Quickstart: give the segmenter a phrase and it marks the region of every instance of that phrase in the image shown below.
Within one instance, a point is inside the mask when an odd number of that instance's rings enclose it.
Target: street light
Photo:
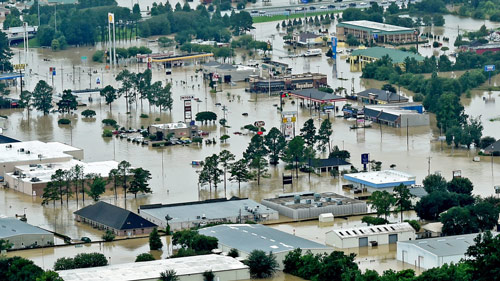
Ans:
[[[167,226],[166,231],[168,236],[170,234],[170,230],[169,221],[170,220],[174,219],[168,215],[170,214],[167,214],[165,217],[166,223],[167,221]]]

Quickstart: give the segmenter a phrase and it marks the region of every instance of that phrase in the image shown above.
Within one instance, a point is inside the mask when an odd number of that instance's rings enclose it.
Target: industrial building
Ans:
[[[415,240],[416,236],[414,228],[409,223],[405,222],[403,223],[367,226],[363,226],[337,229],[326,232],[326,244],[339,248],[350,248],[390,244],[395,244],[399,241]]]
[[[372,41],[378,43],[391,43],[402,44],[416,42],[418,33],[414,29],[382,23],[364,20],[360,20],[356,21],[347,21],[336,24],[336,35],[340,41],[345,41],[350,33],[352,35],[361,42],[368,42]]]
[[[421,104],[407,103],[402,104],[369,105],[365,106],[363,111],[365,115],[365,119],[369,120],[375,123],[378,123],[393,127],[401,128],[405,127],[428,126],[430,125],[429,115],[423,110],[423,106]]]
[[[5,217],[0,217],[0,239],[4,240],[8,240],[9,243],[12,243],[12,249],[18,249],[54,245],[54,234],[40,228],[19,220],[15,218]]]
[[[356,94],[358,101],[367,104],[380,104],[401,103],[405,103],[409,101],[408,98],[392,92],[378,89],[374,88],[371,88],[360,92]]]
[[[474,239],[477,237],[478,233],[473,234],[451,236],[416,240],[412,241],[401,241],[397,242],[397,260],[413,265],[419,268],[428,269],[441,266],[444,264],[456,263],[463,259],[467,250],[470,246],[475,244]]]
[[[327,87],[327,75],[320,73],[305,73],[301,74],[284,75],[275,77],[270,79],[257,76],[250,76],[249,81],[249,86],[248,91],[257,93],[262,92],[266,93],[270,91],[273,92],[287,90],[295,90],[317,88],[323,87]]]
[[[132,212],[105,202],[100,201],[92,205],[89,205],[79,210],[74,212],[76,221],[89,224],[92,226],[101,230],[111,230],[115,235],[122,236],[127,236],[149,234],[157,225]]]
[[[149,134],[157,134],[157,132],[161,132],[164,138],[167,138],[169,136],[177,138],[181,138],[185,137],[190,138],[198,134],[198,126],[194,125],[187,124],[183,122],[176,123],[156,124],[149,125],[148,130]]]
[[[331,157],[332,158],[322,159],[316,159],[310,163],[306,162],[306,167],[311,168],[316,172],[314,173],[320,174],[325,172],[329,173],[333,171],[339,172],[346,170],[350,170],[352,165],[348,162],[344,160],[339,158]]]
[[[175,270],[177,276],[179,281],[204,281],[203,273],[210,270],[215,276],[214,280],[224,281],[237,280],[250,280],[249,268],[237,259],[227,256],[211,254],[209,255],[203,255],[166,259],[161,259],[152,261],[132,263],[116,264],[106,266],[58,271],[60,277],[66,281],[78,281],[82,280],[91,281],[99,281],[103,280],[110,281],[155,281],[159,280],[161,272],[168,270]]]
[[[330,37],[327,33],[326,35],[318,34],[310,32],[301,32],[299,33],[294,33],[292,36],[292,42],[297,45],[302,46],[322,45],[326,43],[323,39],[325,36],[328,40]]]
[[[391,48],[379,47],[370,47],[372,48],[357,49],[352,52],[349,57],[350,67],[351,71],[361,71],[367,64],[381,59],[387,55],[391,60],[394,65],[397,65],[403,69],[406,67],[404,63],[406,58],[414,59],[418,62],[421,62],[425,59],[421,55],[396,49]]]
[[[261,76],[265,76],[268,77],[269,72],[273,76],[285,75],[289,75],[292,73],[292,69],[288,64],[276,61],[273,61],[269,59],[263,59],[263,61],[261,65],[262,72]]]
[[[303,192],[278,195],[276,198],[270,198],[262,200],[262,204],[270,208],[278,211],[280,215],[286,216],[295,220],[312,219],[316,219],[322,214],[327,213],[331,213],[335,216],[341,216],[366,213],[367,211],[367,206],[365,202],[355,199],[350,198],[331,192],[321,193]]]
[[[222,82],[226,83],[233,82],[237,82],[248,81],[250,75],[256,75],[259,73],[258,69],[253,67],[243,65],[223,64],[215,61],[211,61],[200,66],[206,79],[212,79],[213,74],[218,74]]]
[[[260,204],[250,199],[244,198],[242,199],[234,197],[228,200],[227,198],[171,204],[160,204],[142,205],[138,211],[139,215],[151,222],[165,228],[167,225],[167,215],[169,218],[169,224],[172,230],[177,230],[200,226],[205,224],[226,222],[239,223],[247,221],[259,222],[279,219],[279,215],[277,211]]]
[[[299,248],[305,251],[310,251],[315,254],[322,253],[331,253],[333,249],[324,245],[272,228],[258,224],[231,224],[229,225],[219,225],[198,230],[200,234],[217,238],[219,249],[226,253],[233,248],[237,249],[240,257],[245,258],[254,250],[261,250],[267,253],[272,252],[276,257],[281,269],[283,268],[283,261],[286,255],[295,249]]]
[[[394,170],[386,170],[382,171],[378,171],[358,173],[345,174],[343,178],[351,183],[357,188],[365,189],[366,188],[376,189],[389,188],[391,189],[402,184],[406,186],[410,186],[415,184],[416,177],[412,175],[400,171]]]

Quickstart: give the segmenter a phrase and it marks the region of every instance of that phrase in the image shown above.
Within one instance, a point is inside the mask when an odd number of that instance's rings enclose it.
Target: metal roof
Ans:
[[[373,48],[361,49],[357,49],[352,52],[350,56],[364,56],[377,59],[381,59],[385,56],[389,56],[393,63],[396,64],[404,63],[404,60],[408,57],[413,58],[417,61],[422,61],[425,59],[421,55],[395,49],[390,48],[378,47],[371,47]]]
[[[266,252],[272,251],[274,253],[285,252],[300,248],[304,250],[311,249],[322,249],[329,250],[331,248],[321,244],[272,228],[258,224],[232,224],[230,225],[221,225],[200,229],[199,233],[203,235],[215,237],[217,238],[219,243],[231,248],[235,248],[241,251],[248,253],[254,250],[262,250]]]
[[[414,229],[409,223],[405,222],[404,223],[390,224],[379,225],[365,226],[353,227],[347,228],[335,229],[328,232],[327,233],[333,232],[342,239],[345,238],[363,237],[382,234],[389,234],[405,232],[410,232],[415,233]]]
[[[357,93],[357,96],[360,96],[366,98],[371,98],[378,101],[393,101],[408,102],[409,99],[405,97],[392,92],[374,88],[371,88]]]
[[[27,234],[53,234],[49,232],[40,228],[21,221],[15,218],[11,218],[5,217],[7,218],[0,218],[0,239],[8,238],[13,236]]]
[[[325,92],[312,88],[311,89],[295,90],[289,91],[290,94],[304,99],[309,100],[320,102],[326,102],[341,101],[346,100],[344,97],[329,93]]]
[[[352,164],[340,158],[330,157],[332,158],[322,159],[316,159],[311,162],[311,166],[314,167],[318,168],[321,167],[336,167],[346,165],[350,165]]]
[[[372,32],[370,33],[385,34],[400,34],[413,33],[415,29],[404,27],[398,26],[382,23],[364,20],[360,20],[356,21],[349,21],[338,23],[336,27],[345,27],[362,30]]]
[[[472,234],[460,235],[443,237],[406,241],[399,241],[398,244],[409,244],[413,245],[419,249],[426,251],[436,256],[441,257],[461,255],[464,255],[469,247],[475,244],[474,240],[479,233]],[[493,235],[497,235],[494,232]]]
[[[363,184],[370,187],[379,188],[395,187],[401,184],[408,185],[415,184],[415,176],[402,172],[395,170],[385,170],[383,171],[363,172],[359,173],[345,174],[344,177],[347,180],[358,183]]]

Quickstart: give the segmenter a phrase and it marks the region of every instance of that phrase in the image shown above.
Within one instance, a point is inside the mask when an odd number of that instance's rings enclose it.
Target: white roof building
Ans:
[[[60,277],[67,281],[100,281],[104,280],[109,281],[157,281],[161,274],[159,273],[174,269],[180,281],[203,280],[203,272],[211,270],[215,276],[215,280],[225,281],[228,280],[246,280],[250,279],[248,267],[236,259],[228,256],[216,255],[212,254],[210,255],[205,255],[168,259],[162,259],[153,261],[132,263],[119,264],[100,267],[86,268],[58,271]]]
[[[456,263],[465,257],[466,252],[469,247],[475,244],[474,239],[477,237],[478,233],[471,234],[434,238],[424,239],[412,241],[402,241],[397,243],[397,260],[413,265],[420,268],[428,269],[441,266],[446,263]]]
[[[13,244],[11,249],[20,249],[35,246],[48,245],[52,245],[54,242],[54,235],[47,231],[19,220],[15,218],[5,217],[0,217],[0,239],[7,240]]]
[[[382,188],[393,188],[402,184],[406,186],[414,185],[416,177],[407,173],[395,170],[385,170],[383,171],[364,172],[360,173],[346,174],[345,173],[344,178],[353,184],[358,187],[365,188],[381,189]]]
[[[370,245],[375,246],[389,244],[395,244],[399,241],[415,240],[416,238],[415,231],[411,225],[405,222],[405,223],[378,225],[353,227],[337,229],[332,230],[326,233],[326,244],[339,248],[347,248],[364,247]]]

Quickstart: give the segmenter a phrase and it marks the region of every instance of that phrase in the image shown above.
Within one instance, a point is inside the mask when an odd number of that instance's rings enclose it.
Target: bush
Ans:
[[[103,129],[102,137],[109,138],[107,137],[112,137],[113,135],[112,131],[107,129],[105,129],[104,131]]]
[[[419,231],[421,227],[419,222],[415,220],[405,220],[405,222],[408,222],[417,233]]]
[[[92,59],[94,62],[98,62],[102,63],[104,60],[104,51],[100,50],[97,51],[93,54]]]
[[[105,126],[109,126],[114,127],[117,125],[117,121],[113,119],[103,119],[102,122]]]
[[[276,260],[276,256],[271,252],[268,254],[261,250],[253,250],[248,257],[244,262],[249,268],[251,277],[260,279],[263,278],[267,278],[272,277],[278,268],[278,263]]]
[[[159,122],[160,121],[162,120],[158,117],[154,119],[156,120],[155,121]]]
[[[97,267],[101,266],[105,266],[109,263],[106,258],[103,254],[99,253],[82,253],[77,255],[73,258],[65,258],[65,257],[57,259],[54,265],[54,270],[58,271],[59,270],[63,270],[81,268]]]
[[[180,278],[176,275],[176,271],[174,270],[166,270],[165,272],[161,272],[160,275],[160,279],[158,280],[165,281],[178,281],[179,279]]]
[[[157,228],[153,228],[155,229],[150,233],[149,238],[149,242],[150,250],[158,250],[162,248],[163,246],[163,244],[160,238]]]
[[[364,216],[362,219],[363,224],[364,223],[366,223],[369,225],[379,225],[386,224],[389,222],[385,219],[380,217]]]
[[[432,45],[434,47],[432,48],[436,48],[439,47],[439,43],[436,41],[434,41]]]
[[[140,262],[151,261],[155,260],[154,256],[152,254],[148,253],[141,253],[143,254],[139,254],[136,258],[135,262]]]
[[[96,116],[96,112],[93,110],[87,109],[83,111],[82,111],[81,115],[86,118],[91,118],[95,116]]]
[[[177,253],[172,256],[176,258],[183,257],[192,256],[196,256],[197,254],[193,249],[189,248],[180,248],[177,252]]]
[[[59,125],[66,125],[71,124],[71,120],[63,118],[64,119],[59,119],[58,122]]]
[[[102,239],[107,242],[113,241],[115,238],[116,237],[112,230],[106,230],[106,232],[102,235]]]
[[[146,114],[142,114],[141,113],[140,118],[148,118],[150,117]]]
[[[54,270],[59,271],[59,270],[63,270],[74,269],[75,267],[73,258],[69,258],[63,257],[57,259],[54,265]]]
[[[215,274],[211,271],[213,270],[208,270],[210,271],[206,271],[203,273],[203,277],[204,281],[213,281],[215,278]]]
[[[416,93],[413,97],[413,101],[416,102],[422,102],[424,99],[425,98],[423,94],[419,93]]]
[[[237,249],[233,248],[231,249],[230,250],[227,255],[234,258],[239,257],[239,253]]]

